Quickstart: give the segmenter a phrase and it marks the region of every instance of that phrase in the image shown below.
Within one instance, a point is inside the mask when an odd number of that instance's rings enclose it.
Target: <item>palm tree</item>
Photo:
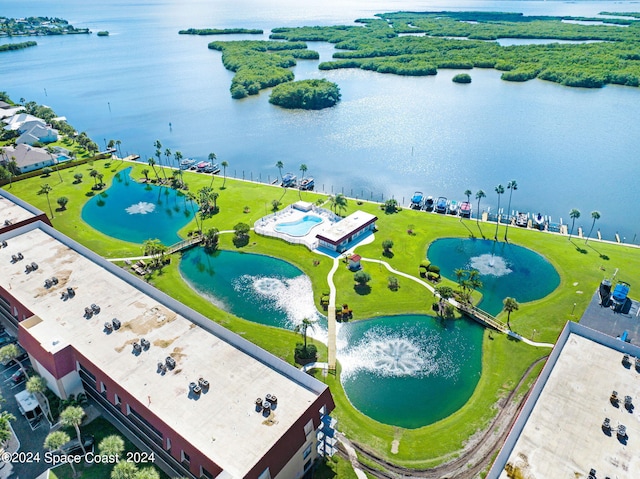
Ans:
[[[576,219],[580,218],[581,214],[580,210],[573,208],[570,212],[570,218],[572,219],[572,223],[571,230],[569,236],[569,240],[570,240],[574,229],[575,221]]]
[[[600,220],[601,214],[597,211],[592,211],[591,216],[593,220],[591,228],[586,240],[585,243],[586,245],[587,243],[590,238],[590,237],[595,225],[595,223],[599,218]]]
[[[138,468],[136,464],[132,462],[121,460],[113,467],[110,477],[112,479],[137,479]]]
[[[465,190],[464,194],[467,198],[467,203],[470,203],[470,196],[472,195],[472,191],[468,189],[466,190]]]
[[[348,201],[346,197],[343,194],[339,193],[334,198],[336,210],[338,210],[342,211],[346,210]]]
[[[510,210],[511,212],[511,203],[512,195],[513,191],[517,190],[517,184],[516,180],[510,180],[512,181],[508,182],[507,187],[510,191],[510,194],[508,206],[508,215],[511,215]],[[506,226],[504,240],[507,241],[508,228],[509,226],[510,221],[508,221]]]
[[[226,169],[229,165],[227,161],[223,161],[222,160],[221,165],[223,168],[223,182],[222,189],[226,188],[225,187],[226,181]]]
[[[166,148],[164,154],[166,156],[167,160],[167,166],[170,166],[170,162],[172,154],[171,150],[168,148]]]
[[[15,156],[11,156],[11,158],[7,165],[10,175],[10,189],[12,186],[12,179],[15,175],[19,174],[19,170],[17,164],[17,162]]]
[[[503,300],[503,310],[507,312],[508,315],[507,320],[507,326],[509,330],[511,330],[510,321],[510,316],[511,312],[516,311],[519,309],[519,304],[514,298],[508,297]]]
[[[481,199],[486,197],[486,196],[485,192],[481,189],[479,190],[478,190],[475,196],[475,197],[478,201],[477,217],[477,221],[478,227],[479,229],[479,221],[481,209],[480,211],[480,205]]]
[[[2,411],[0,414],[0,444],[4,444],[12,437],[13,433],[10,426],[10,421],[14,421],[16,419],[14,415],[7,411]]]
[[[308,169],[307,165],[303,163],[303,164],[300,165],[299,169],[302,174],[302,178],[300,179],[304,179],[304,174],[305,176],[306,171],[308,171]]]
[[[53,419],[48,399],[46,396],[45,391],[47,390],[47,386],[45,380],[40,376],[35,375],[28,379],[26,383],[26,390],[35,395],[40,403],[40,399],[44,399],[45,408],[48,417],[52,424],[54,420]]]
[[[294,331],[302,335],[304,340],[304,349],[306,352],[307,346],[307,330],[310,328],[315,331],[314,323],[316,322],[307,318],[302,319],[302,323],[295,326]]]
[[[136,479],[160,479],[160,476],[157,470],[152,467],[149,466],[141,469],[136,473],[135,478]]]
[[[66,432],[62,431],[55,431],[46,436],[44,443],[44,447],[52,451],[60,451],[66,458],[67,454],[62,450],[62,446],[70,441],[70,436]],[[73,461],[67,461],[70,465],[73,471],[73,477],[77,477],[77,472],[74,465],[73,466]]]
[[[63,426],[68,427],[73,426],[75,429],[79,443],[84,454],[86,455],[86,451],[83,443],[79,427],[83,420],[85,415],[85,412],[82,407],[78,406],[69,406],[60,413],[60,421]]]
[[[0,349],[0,361],[6,364],[11,361],[15,361],[19,365],[19,369],[23,372],[26,378],[29,379],[29,377],[22,363],[18,358],[24,353],[24,350],[19,349],[16,344],[8,344]]]
[[[63,180],[60,173],[57,160],[54,160],[53,156],[54,150],[55,149],[51,146],[49,144],[46,148],[46,150],[54,164],[56,168],[56,170],[59,176],[60,182],[63,182]]]
[[[282,181],[282,170],[284,167],[284,165],[282,161],[278,161],[275,165],[277,169],[278,168],[281,179]]]
[[[82,182],[83,174],[81,173],[76,173],[75,175],[74,173],[74,178],[77,184]]]
[[[148,163],[151,167],[153,170],[158,182],[159,182],[159,176],[155,168],[156,162],[152,157],[149,157],[148,159]]]
[[[119,436],[114,434],[103,438],[98,445],[98,449],[101,455],[112,456],[120,456],[124,452],[125,446],[124,440]]]
[[[42,194],[46,195],[47,200],[52,218],[54,217],[50,202],[49,195],[49,194],[53,189],[48,183],[44,183],[46,184],[41,185],[41,187],[38,193],[38,194]]]
[[[96,169],[92,169],[90,172],[90,176],[94,179],[94,186],[98,187],[97,186],[97,180],[98,172]]]
[[[148,183],[149,180],[148,179],[149,169],[146,169],[146,168],[141,171],[142,173],[145,177],[145,181]]]
[[[505,190],[503,185],[499,184],[496,188],[495,186],[495,192],[497,193],[498,197],[497,217],[496,218],[496,227],[494,236],[494,240],[498,241],[497,240],[497,235],[499,223],[500,203],[500,197],[503,193],[504,195]]]
[[[120,158],[122,158],[122,155],[120,147],[121,143],[122,143],[121,140],[117,139],[115,143],[117,147],[119,154]]]

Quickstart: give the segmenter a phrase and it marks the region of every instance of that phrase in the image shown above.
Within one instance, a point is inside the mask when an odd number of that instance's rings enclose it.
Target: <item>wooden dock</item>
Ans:
[[[204,239],[202,235],[198,235],[189,239],[181,241],[169,247],[168,248],[166,254],[172,254],[177,252],[182,251],[201,243]]]

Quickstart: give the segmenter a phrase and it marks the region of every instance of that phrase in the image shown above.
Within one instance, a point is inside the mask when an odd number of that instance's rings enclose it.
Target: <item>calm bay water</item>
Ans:
[[[636,158],[636,145],[640,132],[640,89],[612,86],[597,90],[573,89],[537,80],[519,84],[500,81],[498,71],[474,69],[470,86],[451,83],[455,71],[441,70],[436,77],[409,78],[352,70],[320,72],[315,61],[300,61],[294,72],[297,78],[327,78],[340,84],[343,99],[337,107],[319,112],[282,111],[268,103],[268,92],[240,101],[231,100],[228,90],[232,75],[221,66],[220,53],[206,49],[211,37],[178,36],[178,29],[193,27],[253,27],[267,30],[279,26],[351,24],[354,19],[385,11],[408,10],[461,10],[512,11],[544,15],[594,15],[603,10],[638,11],[637,2],[558,2],[408,1],[404,0],[296,1],[292,0],[217,2],[203,0],[79,1],[3,1],[2,15],[13,17],[41,15],[64,17],[76,26],[111,32],[108,38],[86,35],[40,38],[36,48],[2,54],[1,88],[17,100],[22,97],[49,105],[100,144],[112,138],[122,140],[122,151],[151,157],[155,139],[189,157],[204,158],[212,151],[230,164],[228,175],[265,180],[277,176],[276,161],[283,161],[286,169],[296,173],[301,163],[306,163],[318,189],[378,200],[390,196],[407,201],[415,189],[460,200],[465,189],[484,189],[489,196],[483,203],[496,209],[495,186],[515,178],[520,186],[513,199],[512,210],[539,212],[567,221],[571,207],[583,211],[575,226],[591,227],[590,211],[598,210],[603,214],[597,225],[608,240],[617,232],[629,242],[638,242],[640,211],[635,207],[640,166]],[[329,59],[333,50],[329,44],[310,44],[321,52],[321,60]]]

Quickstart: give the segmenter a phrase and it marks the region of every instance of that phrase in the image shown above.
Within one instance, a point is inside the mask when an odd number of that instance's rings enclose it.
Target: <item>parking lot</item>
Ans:
[[[0,365],[0,393],[4,399],[2,410],[7,411],[14,415],[16,419],[10,423],[15,434],[15,438],[9,441],[5,448],[6,452],[12,453],[19,452],[40,452],[42,458],[44,438],[50,433],[50,425],[47,419],[42,416],[30,421],[23,415],[15,396],[25,391],[26,379],[18,364],[14,362],[7,365]],[[9,464],[0,462],[0,479],[35,479],[47,470],[47,466],[42,459],[38,461],[28,461],[29,456],[24,454],[20,455],[14,454],[14,459],[23,458]],[[3,331],[0,335],[1,348],[15,338]],[[30,366],[28,360],[22,362],[25,369]]]

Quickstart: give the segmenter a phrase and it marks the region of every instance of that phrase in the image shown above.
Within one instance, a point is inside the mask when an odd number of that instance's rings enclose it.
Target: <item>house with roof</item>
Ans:
[[[26,113],[22,112],[20,113],[16,113],[9,117],[5,117],[4,121],[7,125],[3,128],[6,130],[20,131],[20,130],[25,123],[36,121],[46,125],[45,121],[33,115]]]
[[[47,167],[53,166],[57,161],[43,148],[36,147],[24,143],[12,146],[3,147],[0,161],[6,166],[14,158],[20,173],[25,173]]]
[[[58,140],[58,131],[51,127],[35,121],[31,121],[24,124],[19,130],[22,134],[15,140],[16,144],[24,144],[33,145],[36,143],[51,143]]]

